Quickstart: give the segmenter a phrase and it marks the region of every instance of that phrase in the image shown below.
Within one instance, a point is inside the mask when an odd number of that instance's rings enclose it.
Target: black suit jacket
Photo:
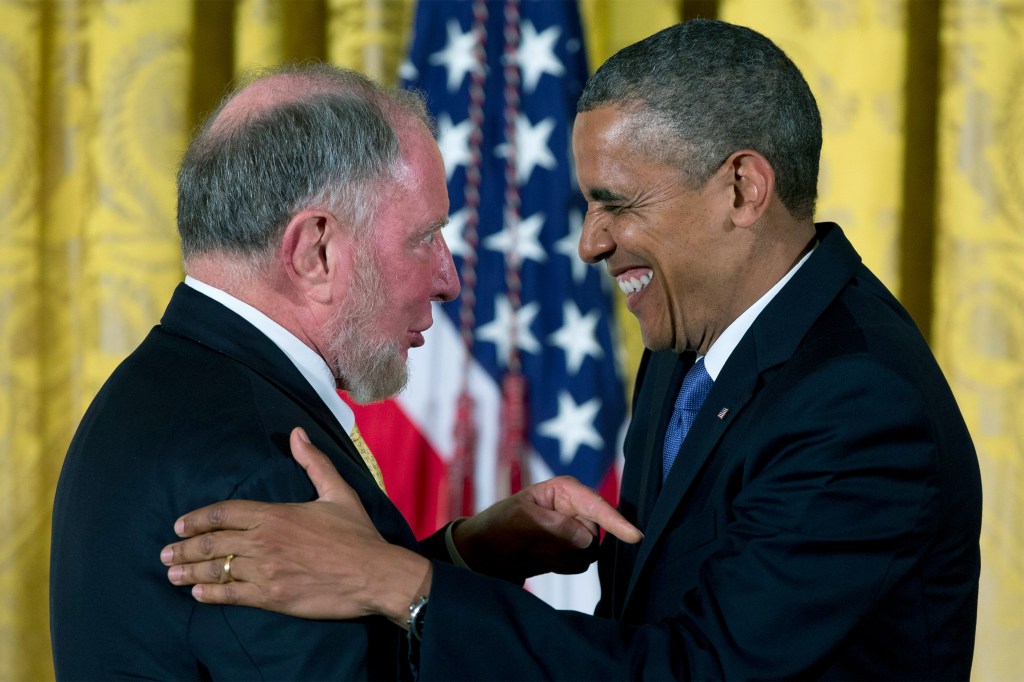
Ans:
[[[160,324],[108,380],[85,415],[67,454],[55,498],[51,563],[51,628],[56,675],[60,679],[107,679],[127,677],[162,679],[384,679],[407,676],[404,633],[381,617],[353,621],[309,621],[249,608],[197,604],[188,589],[171,586],[159,558],[160,548],[175,539],[172,525],[178,516],[194,508],[228,498],[294,502],[312,499],[316,492],[289,453],[288,437],[293,426],[302,426],[355,489],[384,538],[415,550],[418,544],[403,517],[380,490],[336,419],[294,365],[267,337],[229,309],[186,286],[178,286]]]
[[[973,445],[950,390],[921,335],[903,308],[866,268],[837,225],[822,224],[817,249],[755,321],[724,366],[683,445],[664,487],[661,483],[661,448],[674,401],[693,354],[645,353],[638,375],[631,424],[627,435],[620,510],[646,534],[640,545],[629,546],[608,537],[601,549],[602,598],[595,616],[555,611],[519,590],[437,564],[420,653],[423,677],[431,679],[901,679],[968,679],[972,658],[976,614],[981,504],[980,474]],[[456,657],[450,653],[462,638],[474,644]]]

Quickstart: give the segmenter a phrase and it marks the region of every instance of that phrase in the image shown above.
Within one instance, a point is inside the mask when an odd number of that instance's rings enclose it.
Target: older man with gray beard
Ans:
[[[51,627],[56,674],[59,679],[151,678],[156,679],[381,679],[409,677],[404,632],[384,617],[312,622],[248,608],[197,604],[186,589],[168,584],[158,556],[176,518],[189,509],[229,497],[296,503],[315,498],[315,491],[289,453],[289,437],[317,444],[352,487],[380,536],[414,552],[447,560],[443,539],[420,546],[397,508],[387,498],[380,473],[337,389],[345,389],[360,403],[386,398],[404,387],[407,351],[423,344],[433,301],[449,301],[460,293],[456,270],[441,232],[449,209],[442,158],[431,134],[432,123],[421,100],[406,92],[385,89],[355,73],[322,65],[267,72],[230,95],[202,128],[185,155],[179,173],[178,221],[186,273],[159,324],[111,376],[88,410],[68,451],[55,498],[51,566]],[[549,537],[587,564],[595,555],[574,548],[574,534],[583,526],[590,539],[597,528],[566,517]],[[245,557],[225,556],[217,565],[225,578],[246,570]],[[417,565],[407,579],[418,586],[427,576]],[[574,486],[583,500],[593,494]],[[536,505],[526,515],[548,511]]]

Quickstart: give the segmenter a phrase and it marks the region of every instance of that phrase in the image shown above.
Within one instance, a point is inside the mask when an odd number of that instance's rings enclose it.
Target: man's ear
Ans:
[[[774,192],[774,171],[767,159],[758,152],[749,149],[733,152],[725,164],[732,177],[734,197],[732,213],[732,222],[739,227],[749,227],[758,221],[770,205]]]
[[[294,290],[319,303],[331,303],[339,294],[348,277],[340,276],[351,267],[351,241],[339,222],[331,213],[322,210],[310,209],[295,214],[285,227],[281,249],[281,257],[285,270]]]

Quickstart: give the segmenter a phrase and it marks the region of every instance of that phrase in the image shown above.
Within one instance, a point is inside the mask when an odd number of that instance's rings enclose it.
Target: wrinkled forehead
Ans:
[[[573,129],[573,150],[578,165],[634,157],[660,156],[660,152],[649,148],[667,143],[663,136],[645,129],[644,117],[633,111],[625,110],[616,106],[609,106],[594,109],[578,114]],[[650,142],[646,138],[652,138]]]
[[[628,164],[649,164],[662,166],[666,172],[674,172],[689,183],[688,169],[695,153],[695,147],[681,137],[665,117],[641,105],[625,108],[616,104],[583,112],[577,115],[573,131],[573,151],[579,177],[580,169],[589,165]]]

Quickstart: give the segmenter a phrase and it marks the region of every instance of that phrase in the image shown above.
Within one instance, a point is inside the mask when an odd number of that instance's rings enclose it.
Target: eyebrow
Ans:
[[[450,221],[449,217],[447,215],[442,218],[438,218],[427,225],[420,233],[422,235],[426,235],[440,230],[446,226]]]
[[[585,194],[591,200],[599,202],[619,202],[628,198],[624,195],[617,193],[605,188],[598,187],[589,189]]]

